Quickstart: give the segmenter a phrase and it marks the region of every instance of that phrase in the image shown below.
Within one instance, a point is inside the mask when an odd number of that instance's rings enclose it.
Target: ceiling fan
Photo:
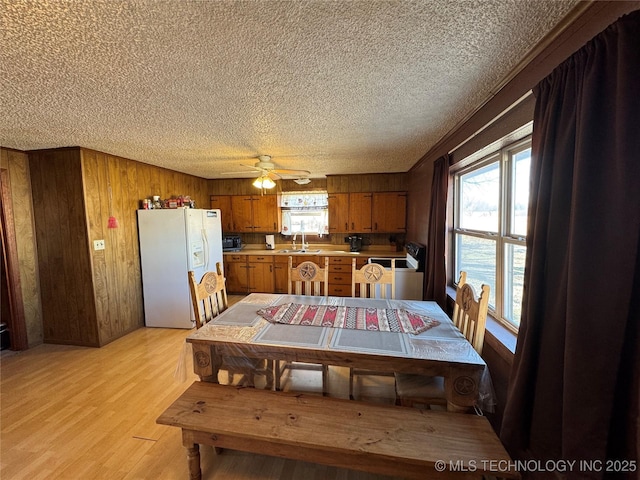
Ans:
[[[271,181],[281,179],[285,176],[292,176],[300,178],[308,178],[310,172],[306,170],[286,169],[276,168],[275,164],[271,162],[272,157],[268,155],[261,155],[255,158],[259,159],[253,166],[249,165],[241,164],[243,166],[251,169],[259,173],[261,177],[268,177]],[[246,171],[240,171],[236,172],[225,172],[224,174],[232,175],[248,173]]]

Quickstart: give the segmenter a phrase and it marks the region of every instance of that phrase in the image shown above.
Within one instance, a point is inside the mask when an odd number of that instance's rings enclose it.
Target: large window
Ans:
[[[527,214],[529,191],[529,173],[531,154],[530,138],[506,147],[454,173],[454,207],[453,256],[456,278],[461,270],[467,272],[467,280],[478,294],[483,283],[490,286],[489,308],[492,314],[513,328],[518,328],[520,321],[526,247]]]

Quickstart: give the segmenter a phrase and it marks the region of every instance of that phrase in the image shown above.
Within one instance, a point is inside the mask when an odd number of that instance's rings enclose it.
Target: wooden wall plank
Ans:
[[[87,235],[79,153],[77,149],[60,149],[56,151],[42,151],[29,153],[34,205],[42,301],[44,342],[49,342],[85,345],[98,345],[95,330],[87,326],[95,322],[95,309],[90,279],[85,276],[91,269],[86,242]]]
[[[8,171],[8,182],[11,192],[10,200],[12,204],[18,260],[18,265],[26,331],[29,346],[33,346],[43,343],[42,313],[35,227],[33,208],[33,199],[29,166],[29,158],[27,153],[9,149],[0,148],[0,161],[2,168]]]
[[[87,150],[81,151],[83,162],[83,179],[85,187],[85,203],[87,212],[88,236],[88,247],[91,251],[92,267],[91,277],[93,286],[96,315],[96,323],[95,327],[100,339],[110,335],[109,329],[104,324],[104,319],[109,317],[109,309],[106,250],[96,252],[93,248],[93,240],[105,239],[106,227],[101,220],[105,213],[106,207],[100,194],[101,186],[99,165],[104,161],[104,156],[98,152]]]

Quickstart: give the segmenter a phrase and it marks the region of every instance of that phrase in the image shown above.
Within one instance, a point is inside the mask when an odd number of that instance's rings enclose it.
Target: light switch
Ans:
[[[103,239],[99,240],[94,240],[94,250],[104,250],[105,248],[105,240]]]

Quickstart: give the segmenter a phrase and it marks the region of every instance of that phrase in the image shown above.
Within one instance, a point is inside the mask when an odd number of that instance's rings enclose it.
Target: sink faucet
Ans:
[[[303,250],[307,249],[309,245],[305,242],[305,228],[304,223],[305,222],[301,221],[301,226],[302,242],[301,249]]]

